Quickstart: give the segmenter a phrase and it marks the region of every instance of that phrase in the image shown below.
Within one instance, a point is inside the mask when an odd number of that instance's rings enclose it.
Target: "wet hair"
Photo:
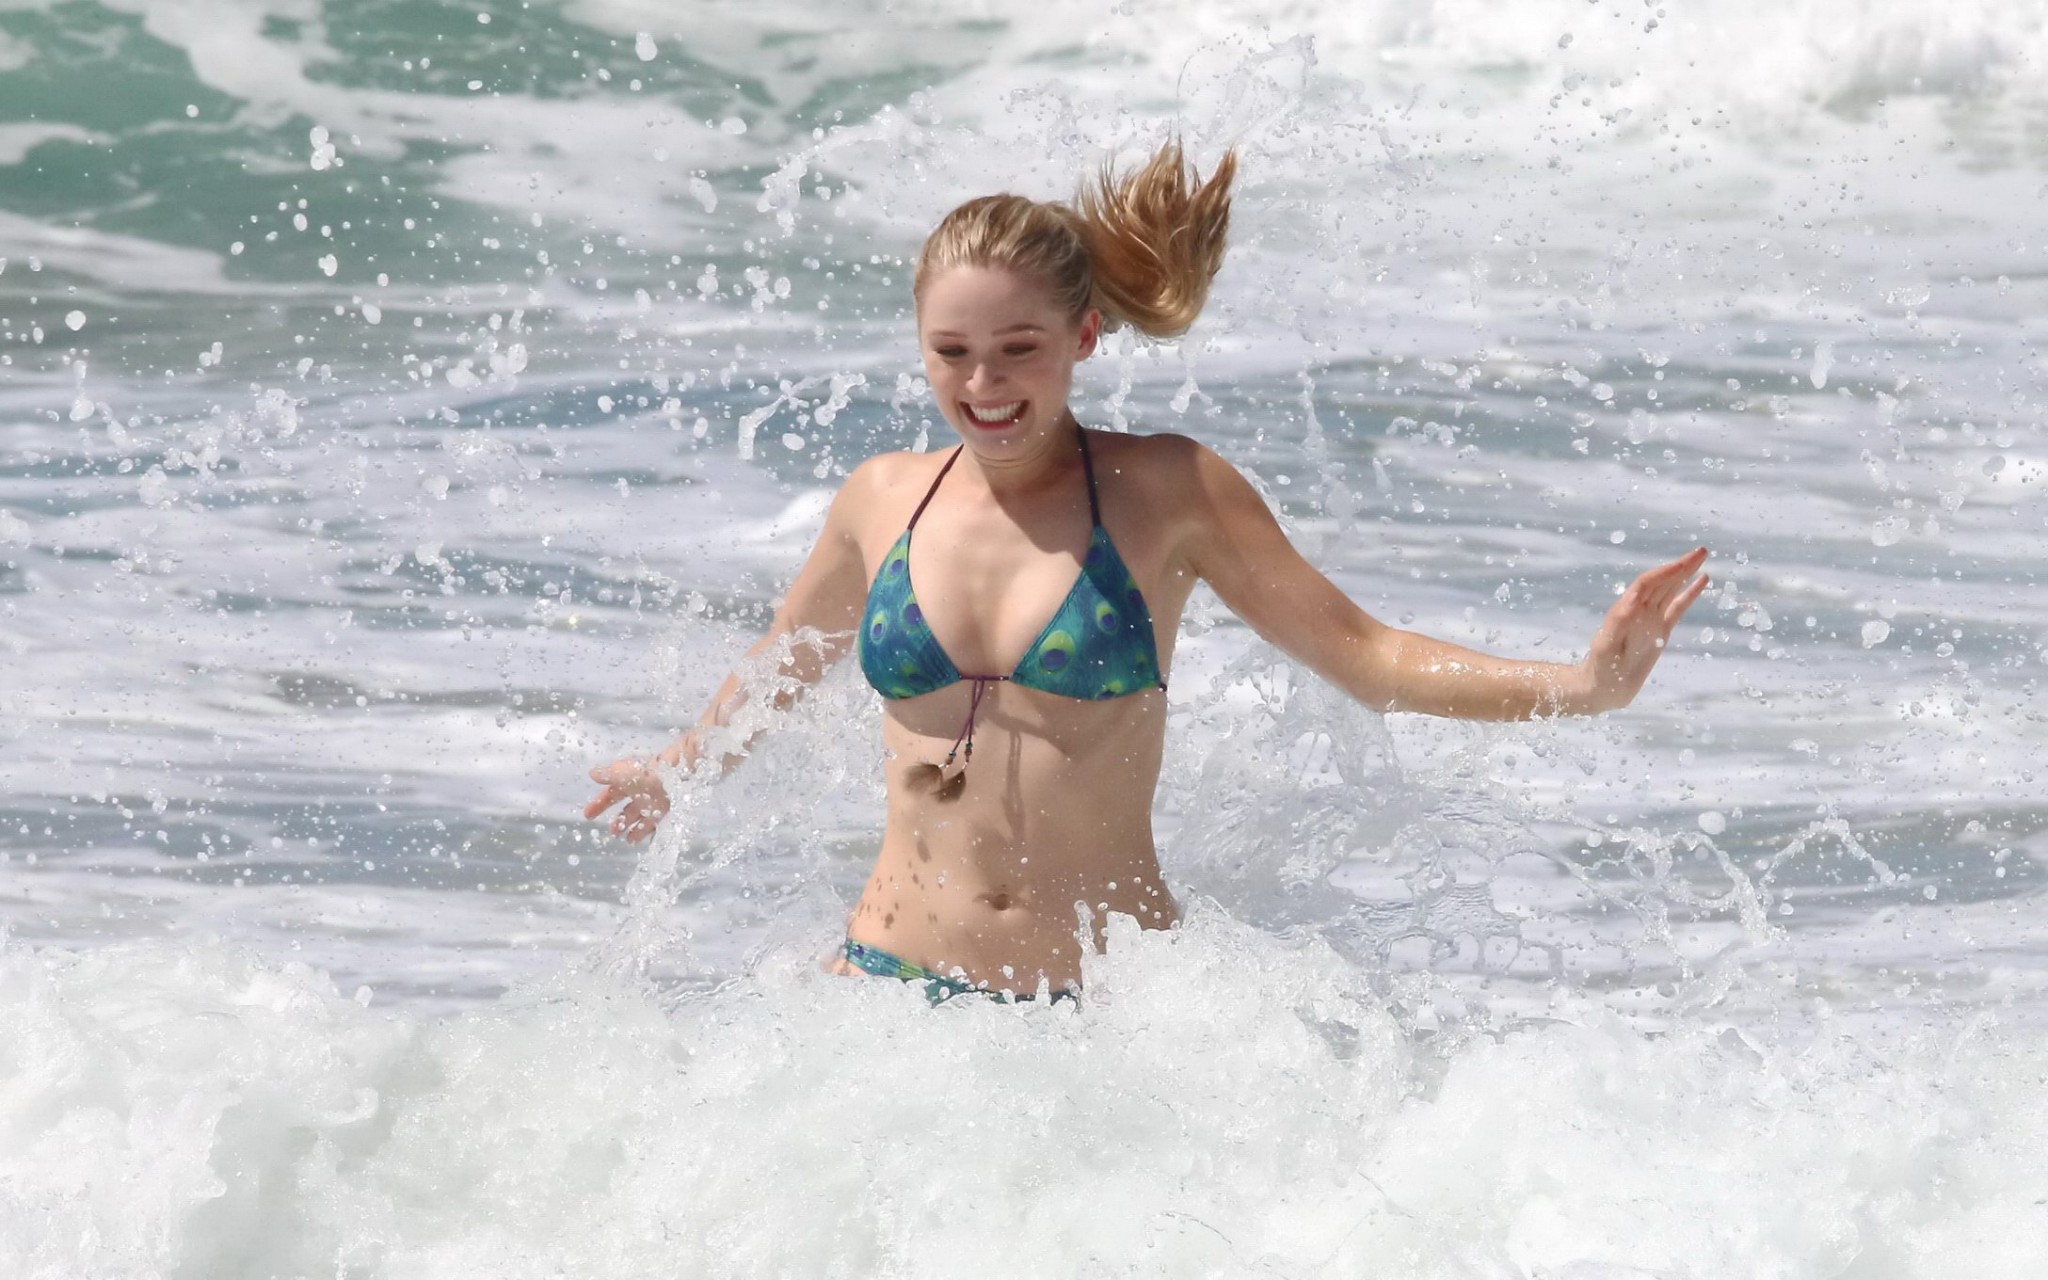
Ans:
[[[920,300],[929,281],[947,269],[964,265],[1007,269],[1037,277],[1049,287],[1056,303],[1077,321],[1091,306],[1102,311],[1106,330],[1126,324],[1154,338],[1184,334],[1199,314],[1224,254],[1235,154],[1228,150],[1205,182],[1184,157],[1179,140],[1171,139],[1138,169],[1120,174],[1110,162],[1082,186],[1071,203],[1043,202],[1008,193],[969,200],[948,213],[926,240],[917,259],[912,292]]]

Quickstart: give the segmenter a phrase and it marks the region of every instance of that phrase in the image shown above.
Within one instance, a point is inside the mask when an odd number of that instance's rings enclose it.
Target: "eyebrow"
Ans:
[[[999,335],[1003,335],[1020,332],[1045,332],[1044,327],[1028,322],[1009,326],[995,331]],[[957,331],[947,330],[933,330],[929,336],[936,338],[941,337],[958,338],[968,336]]]

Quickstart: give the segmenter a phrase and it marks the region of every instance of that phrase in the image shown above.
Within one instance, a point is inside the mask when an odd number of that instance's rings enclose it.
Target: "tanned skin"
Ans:
[[[848,936],[934,970],[1014,992],[1079,986],[1078,903],[1093,913],[1097,948],[1105,914],[1119,911],[1157,929],[1175,924],[1179,911],[1160,875],[1151,822],[1168,712],[1160,690],[1099,701],[1072,700],[1006,682],[992,687],[976,719],[974,758],[965,778],[936,769],[962,727],[972,689],[967,682],[883,705],[887,812],[876,866],[848,921]],[[1372,709],[1490,720],[1599,713],[1629,704],[1644,683],[1678,621],[1706,587],[1704,547],[1642,574],[1610,608],[1579,664],[1499,658],[1383,624],[1360,609],[1297,552],[1248,480],[1217,454],[1186,436],[1089,432],[1104,523],[1152,612],[1162,671],[1169,671],[1182,613],[1198,581],[1273,645]],[[1100,314],[1064,315],[1037,281],[999,269],[958,266],[929,281],[919,306],[919,338],[935,401],[965,447],[917,524],[910,568],[915,593],[933,633],[961,672],[1011,672],[1074,584],[1092,531],[1076,421],[1068,405],[1075,364],[1095,351]],[[807,685],[851,650],[870,581],[952,450],[880,455],[855,469],[834,499],[820,537],[753,655],[806,628],[828,637],[824,647],[797,645],[783,670]],[[603,789],[585,809],[592,819],[619,805],[610,830],[632,842],[649,838],[670,805],[652,761],[630,757],[590,772]],[[737,674],[721,685],[699,724],[656,758],[692,770],[705,763],[701,730],[725,724],[746,697]],[[994,426],[974,418],[1013,406],[1022,407]]]

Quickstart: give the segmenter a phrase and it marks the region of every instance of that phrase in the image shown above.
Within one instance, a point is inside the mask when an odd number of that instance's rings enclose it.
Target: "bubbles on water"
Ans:
[[[1827,385],[1830,373],[1834,364],[1834,342],[1830,340],[1821,340],[1816,346],[1809,374],[1810,383],[1816,389],[1824,389]]]
[[[646,32],[637,33],[634,44],[634,51],[637,58],[644,62],[651,62],[657,57],[658,53],[656,42],[651,34]]]
[[[1890,636],[1891,628],[1889,623],[1881,619],[1872,619],[1863,623],[1860,629],[1860,635],[1862,646],[1867,649],[1883,643]]]
[[[67,328],[75,332],[81,330],[87,322],[87,316],[83,311],[74,309],[68,312],[64,318]]]
[[[145,506],[163,506],[174,500],[173,486],[161,466],[151,466],[140,479],[138,486],[138,496]]]
[[[1719,836],[1727,830],[1727,817],[1718,810],[1708,810],[1700,813],[1696,819],[1699,830],[1711,836]]]
[[[312,148],[309,164],[312,170],[318,171],[340,166],[341,162],[327,128],[323,126],[314,126],[308,133]]]
[[[253,410],[249,422],[255,429],[251,435],[259,436],[266,431],[283,441],[294,437],[300,426],[298,412],[301,402],[280,388],[266,388],[255,393]]]

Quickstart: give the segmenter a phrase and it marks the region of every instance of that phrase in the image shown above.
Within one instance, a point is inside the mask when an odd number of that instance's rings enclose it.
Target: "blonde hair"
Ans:
[[[947,269],[963,265],[1002,268],[1034,276],[1048,284],[1056,303],[1077,320],[1092,306],[1102,312],[1106,329],[1127,325],[1156,338],[1182,335],[1199,315],[1224,254],[1235,154],[1228,150],[1205,182],[1185,159],[1178,139],[1171,139],[1137,170],[1120,175],[1110,162],[1081,187],[1071,205],[1007,194],[975,198],[951,210],[927,239],[916,261],[913,296],[921,300],[928,282]]]

